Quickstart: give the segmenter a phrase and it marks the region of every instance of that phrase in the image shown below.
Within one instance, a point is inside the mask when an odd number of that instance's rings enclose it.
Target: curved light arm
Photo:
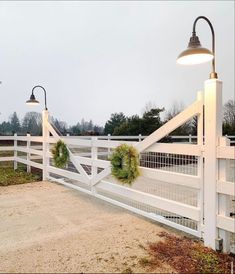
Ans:
[[[37,86],[34,86],[32,90],[32,94],[34,94],[34,90],[37,88],[39,88],[43,89],[44,93],[45,103],[45,110],[47,110],[47,103],[46,92],[45,88],[39,85],[35,85]]]
[[[192,31],[193,36],[196,36],[196,24],[199,19],[203,19],[208,23],[211,30],[212,36],[212,52],[214,56],[214,58],[212,60],[212,71],[210,75],[211,80],[212,79],[215,78],[217,79],[218,77],[216,72],[215,71],[215,35],[214,30],[212,24],[208,18],[204,16],[200,16],[196,18],[193,25],[193,33]]]

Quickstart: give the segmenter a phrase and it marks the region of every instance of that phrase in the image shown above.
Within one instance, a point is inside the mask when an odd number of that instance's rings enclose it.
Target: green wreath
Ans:
[[[122,144],[116,148],[111,156],[110,161],[111,159],[111,171],[112,175],[124,184],[127,184],[132,185],[132,183],[140,174],[138,164],[139,166],[139,159],[137,150],[132,146],[130,146],[126,144]]]
[[[66,167],[64,166],[68,163],[69,157],[69,152],[64,142],[60,140],[53,146],[52,152],[54,163],[56,167],[61,168]]]

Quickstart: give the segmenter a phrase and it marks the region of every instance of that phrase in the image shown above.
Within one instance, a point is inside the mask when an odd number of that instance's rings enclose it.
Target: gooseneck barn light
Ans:
[[[29,100],[26,101],[26,104],[29,105],[35,105],[39,104],[39,103],[38,99],[37,101],[34,94],[34,90],[37,88],[39,88],[43,89],[44,93],[45,103],[45,110],[47,110],[47,103],[46,96],[46,92],[45,88],[39,85],[37,85],[33,87],[32,92],[32,93]]]
[[[218,79],[217,74],[215,71],[215,36],[213,27],[209,19],[204,16],[199,16],[194,20],[192,35],[188,44],[188,48],[179,55],[177,59],[177,63],[185,65],[193,65],[202,63],[210,61],[212,61],[212,71],[210,74],[210,79]],[[199,19],[204,19],[209,25],[211,30],[212,36],[212,51],[206,48],[202,47],[198,37],[196,34],[196,24]]]

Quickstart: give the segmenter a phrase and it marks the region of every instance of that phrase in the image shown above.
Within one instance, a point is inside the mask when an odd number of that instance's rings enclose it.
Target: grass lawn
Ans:
[[[36,169],[32,168],[32,173],[28,173],[27,174],[25,165],[18,163],[18,169],[16,170],[13,169],[13,163],[12,161],[10,162],[0,162],[0,186],[4,186],[21,184],[33,182],[42,180],[41,179],[41,172]],[[0,157],[7,157],[12,156],[14,155],[13,151],[0,151]],[[19,156],[22,153],[18,153]]]
[[[0,186],[4,186],[20,184],[28,183],[32,182],[39,181],[41,180],[41,176],[39,174],[35,173],[27,173],[23,168],[19,168],[16,170],[15,170],[11,167],[0,167]]]

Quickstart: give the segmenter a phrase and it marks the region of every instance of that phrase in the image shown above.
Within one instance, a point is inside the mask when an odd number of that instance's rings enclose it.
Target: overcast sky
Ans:
[[[0,122],[8,118],[13,111],[17,112],[21,119],[27,111],[42,111],[43,105],[32,107],[24,105],[34,85],[42,85],[46,88],[48,95],[48,107],[51,114],[71,125],[83,118],[87,120],[92,119],[95,123],[103,125],[113,112],[123,112],[127,115],[140,114],[146,103],[151,102],[158,107],[169,108],[174,101],[183,102],[186,106],[194,101],[198,90],[202,90],[204,82],[208,77],[211,67],[209,63],[190,67],[181,66],[176,64],[176,59],[179,53],[186,48],[191,33],[194,19],[200,15],[208,16],[214,26],[216,37],[216,50],[217,70],[219,77],[223,82],[223,95],[224,101],[234,98],[234,1],[172,1],[168,2],[162,1],[141,2],[103,1],[70,1],[49,1],[45,2],[27,1],[1,1],[0,6],[0,79],[1,83],[0,88]],[[205,21],[199,21],[197,25],[197,33],[203,46],[211,48],[211,35],[209,27]],[[39,90],[34,92],[38,100],[43,101],[43,92]]]

